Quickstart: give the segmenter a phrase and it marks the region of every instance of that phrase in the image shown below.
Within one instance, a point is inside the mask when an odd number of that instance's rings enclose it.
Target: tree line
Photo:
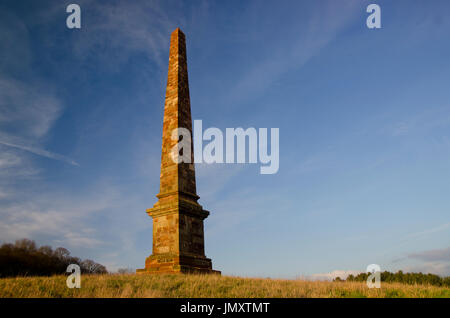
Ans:
[[[450,276],[444,277],[439,276],[434,274],[415,273],[404,273],[401,270],[395,273],[385,271],[380,273],[381,275],[381,282],[391,283],[395,282],[412,285],[416,284],[433,285],[435,286],[450,287]],[[338,277],[333,280],[335,281],[366,282],[368,278],[371,273],[361,273],[355,276],[351,274],[346,279],[342,279]]]
[[[15,244],[7,243],[0,246],[0,277],[29,276],[48,276],[58,274],[65,274],[68,265],[73,264],[79,264],[82,273],[91,274],[106,274],[107,270],[105,266],[88,259],[83,260],[77,257],[71,256],[69,251],[63,247],[59,247],[54,250],[49,246],[44,246],[38,247],[34,241],[27,239],[16,240]]]

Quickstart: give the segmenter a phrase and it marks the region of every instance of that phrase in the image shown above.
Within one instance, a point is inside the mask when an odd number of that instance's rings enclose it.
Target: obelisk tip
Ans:
[[[184,35],[183,31],[178,27],[172,32],[172,35],[179,33],[183,35]]]

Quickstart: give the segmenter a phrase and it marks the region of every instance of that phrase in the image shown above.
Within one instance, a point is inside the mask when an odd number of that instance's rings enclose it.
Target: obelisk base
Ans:
[[[152,255],[147,258],[145,264],[146,265],[144,269],[137,269],[136,273],[139,274],[183,274],[187,273],[208,274],[221,274],[221,272],[212,269],[212,263],[210,259],[205,257],[182,255],[178,255],[167,253],[166,254]]]
[[[153,208],[147,210],[148,215],[152,217],[153,221],[153,248],[152,255],[146,258],[144,269],[137,270],[137,273],[153,274],[166,273],[193,273],[220,274],[220,271],[213,270],[211,260],[205,256],[204,249],[204,240],[203,221],[210,213],[203,209],[201,205],[196,202],[198,195],[177,192],[157,194],[158,199]]]

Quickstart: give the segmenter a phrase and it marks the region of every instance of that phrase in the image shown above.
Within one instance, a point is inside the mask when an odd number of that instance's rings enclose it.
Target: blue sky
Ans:
[[[382,29],[372,31],[365,26],[367,1],[77,1],[82,11],[82,29],[72,31],[65,26],[67,3],[59,1],[3,1],[0,5],[0,242],[7,242],[26,237],[54,247],[65,246],[76,256],[93,259],[113,270],[121,267],[142,268],[146,257],[151,254],[152,220],[144,211],[157,201],[163,111],[170,33],[178,26],[186,33],[192,117],[203,121],[203,127],[280,128],[280,169],[275,175],[260,175],[259,164],[197,164],[197,188],[201,204],[211,212],[205,223],[206,255],[213,259],[213,267],[228,275],[275,277],[329,277],[338,271],[364,271],[369,264],[379,264],[383,270],[424,271],[450,276],[450,92],[447,85],[450,72],[449,1],[373,1],[381,6]]]

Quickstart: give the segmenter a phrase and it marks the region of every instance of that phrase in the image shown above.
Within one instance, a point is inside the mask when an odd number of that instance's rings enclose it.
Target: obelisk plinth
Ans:
[[[160,183],[160,191],[157,196],[158,200],[151,209],[146,210],[153,220],[153,252],[146,260],[144,269],[137,270],[137,273],[187,273],[191,272],[210,273],[221,273],[212,269],[212,261],[206,257],[204,251],[204,239],[203,220],[210,214],[196,201],[200,198],[196,193],[196,188],[193,143],[191,141],[191,161],[178,163],[172,158],[171,151],[177,145],[178,140],[172,140],[172,132],[178,128],[185,128],[189,130],[192,137],[192,125],[187,67],[185,34],[178,28],[171,34],[168,74],[164,111]]]

